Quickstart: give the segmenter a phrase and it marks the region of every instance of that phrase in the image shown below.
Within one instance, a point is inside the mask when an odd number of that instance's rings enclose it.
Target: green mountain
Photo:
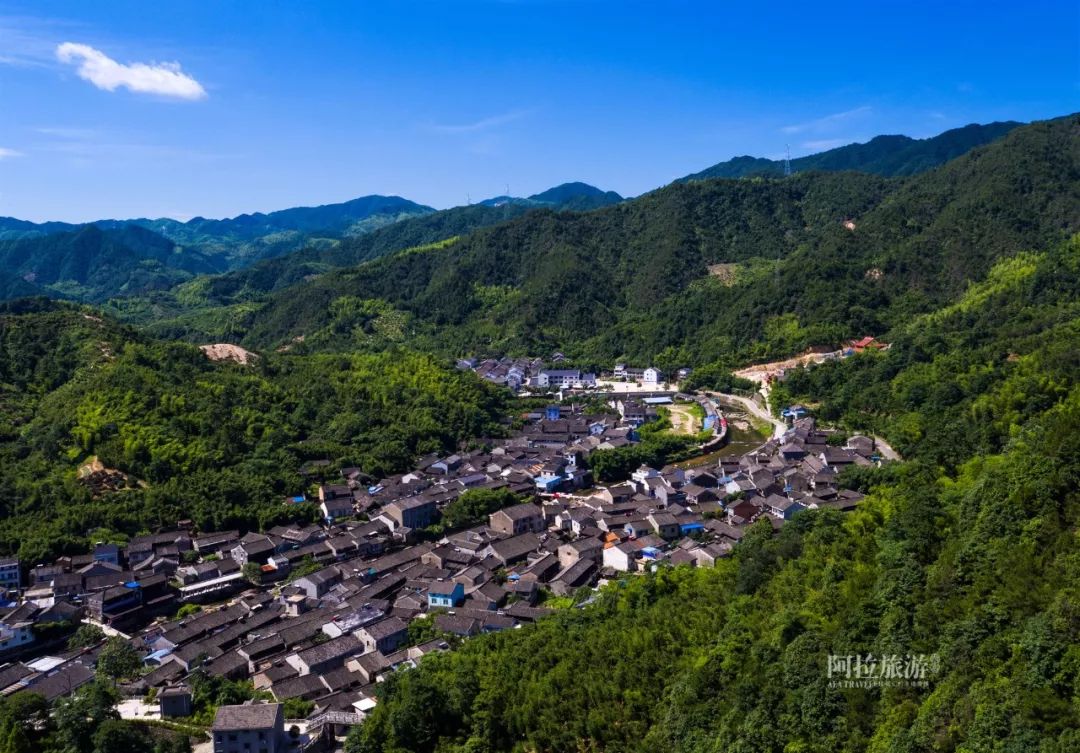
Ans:
[[[312,236],[334,238],[360,235],[409,217],[422,216],[436,210],[396,196],[371,195],[341,203],[310,207],[298,207],[267,213],[244,214],[233,218],[217,220],[198,217],[182,223],[170,219],[113,221],[118,224],[137,224],[151,229],[180,244],[195,245],[210,249],[217,249],[229,257],[231,267],[294,250],[309,242]]]
[[[562,184],[537,194],[524,198],[502,195],[478,202],[483,205],[495,207],[510,204],[538,207],[545,207],[568,211],[586,211],[618,203],[625,199],[614,191],[605,191],[581,182],[571,182]]]
[[[670,366],[775,356],[868,333],[880,333],[918,313],[932,310],[987,274],[996,261],[1021,249],[1045,247],[1080,229],[1080,187],[1075,160],[1077,116],[1020,127],[1002,139],[927,173],[901,180],[851,173],[802,174],[786,180],[702,181],[673,185],[624,204],[580,215],[538,211],[435,247],[392,255],[349,270],[330,272],[275,293],[247,317],[245,343],[271,347],[303,340],[305,348],[349,349],[369,342],[364,313],[374,307],[404,317],[406,341],[453,356],[468,352],[562,352],[596,364],[621,358]]]
[[[308,246],[332,246],[344,238],[361,235],[405,219],[429,214],[435,210],[398,197],[368,196],[338,204],[293,208],[265,214],[257,213],[220,220],[197,218],[184,222],[168,219],[103,220],[87,225],[52,222],[38,224],[10,218],[0,218],[0,260],[7,263],[6,270],[38,286],[36,293],[61,294],[95,302],[113,296],[131,296],[175,285],[195,275],[220,273]],[[21,286],[3,285],[1,300],[30,292]]]
[[[590,209],[623,201],[623,197],[613,191],[606,191],[581,182],[568,182],[529,197],[533,201],[556,205],[565,209],[574,208],[575,203],[581,201],[584,208]]]
[[[44,295],[47,294],[45,290],[29,282],[15,274],[7,272],[0,272],[0,300],[10,300],[25,297]]]
[[[0,268],[31,286],[31,291],[17,286],[6,292],[15,296],[36,292],[99,301],[115,295],[134,295],[174,285],[195,275],[222,271],[222,260],[200,252],[182,248],[160,235],[136,225],[128,225],[113,229],[103,229],[95,225],[85,225],[73,230],[0,242]]]
[[[251,365],[211,360],[193,345],[153,340],[89,308],[37,298],[0,304],[0,520],[0,552],[18,552],[26,562],[85,548],[95,529],[127,535],[190,518],[205,531],[239,526],[249,531],[294,516],[312,520],[317,516],[311,505],[290,514],[281,504],[282,495],[303,492],[308,485],[297,473],[306,460],[325,458],[380,474],[406,470],[419,454],[454,450],[461,441],[498,434],[506,397],[494,387],[431,356],[404,351],[373,355],[300,357],[258,354]],[[94,459],[129,479],[121,490],[99,498],[76,478],[79,466]]]
[[[996,140],[1022,124],[1008,121],[985,124],[972,124],[925,139],[915,139],[900,135],[880,135],[863,144],[856,143],[791,160],[792,172],[853,170],[887,176],[909,176],[934,168],[977,147]],[[718,164],[680,179],[679,182],[717,178],[774,177],[784,176],[784,161],[742,156]]]
[[[113,313],[132,323],[152,325],[157,333],[165,336],[201,339],[233,339],[253,306],[271,293],[288,288],[335,269],[351,267],[363,262],[400,251],[442,242],[537,211],[545,210],[566,211],[584,210],[621,201],[619,195],[582,184],[563,184],[528,199],[478,204],[453,208],[403,220],[366,234],[331,243],[314,243],[302,249],[217,276],[199,278],[168,292],[138,299],[114,302]]]

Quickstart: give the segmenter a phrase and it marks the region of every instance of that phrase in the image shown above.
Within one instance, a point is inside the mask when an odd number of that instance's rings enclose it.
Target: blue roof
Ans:
[[[144,657],[144,661],[156,661],[165,657],[172,653],[172,649],[164,648],[153,652]]]

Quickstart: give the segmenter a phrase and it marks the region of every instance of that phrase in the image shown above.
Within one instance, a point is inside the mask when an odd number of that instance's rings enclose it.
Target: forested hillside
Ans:
[[[1080,228],[1080,184],[1076,155],[1080,119],[1072,116],[1016,129],[1005,138],[906,182],[853,173],[797,175],[787,180],[702,181],[668,187],[631,202],[583,215],[537,212],[435,247],[396,254],[346,271],[328,273],[275,294],[244,318],[245,342],[261,346],[288,344],[302,336],[305,349],[348,349],[367,343],[374,310],[398,320],[404,341],[453,356],[466,352],[564,352],[587,361],[609,362],[615,359],[680,365],[787,355],[810,345],[836,343],[846,337],[882,333],[914,315],[932,310],[987,274],[996,260],[1027,248],[1048,247]]]
[[[363,262],[407,249],[438,243],[516,218],[535,210],[581,211],[618,203],[622,198],[614,192],[605,192],[583,183],[572,183],[558,186],[526,199],[493,201],[458,207],[404,220],[365,235],[346,238],[338,243],[315,243],[289,254],[267,259],[249,267],[221,275],[200,278],[166,292],[113,302],[113,312],[132,323],[151,325],[151,330],[164,336],[203,339],[236,338],[246,327],[246,318],[254,303],[264,300],[268,294],[294,286],[316,275],[339,268],[351,267]]]
[[[164,289],[197,275],[223,271],[226,267],[224,260],[192,249],[185,249],[156,233],[135,225],[105,230],[95,225],[86,225],[70,231],[0,242],[0,266],[9,274],[20,278],[38,293],[99,301],[111,296],[143,294],[156,289]],[[26,294],[25,290],[15,289],[15,295]]]
[[[1004,262],[957,301],[910,323],[892,350],[812,369],[784,386],[787,392],[825,401],[820,412],[862,428],[864,415],[910,458],[902,465],[852,472],[842,481],[872,492],[855,513],[803,512],[775,536],[769,523],[758,522],[729,559],[710,569],[668,569],[610,584],[591,607],[566,610],[536,625],[472,640],[456,652],[427,658],[417,670],[393,675],[370,719],[349,736],[350,753],[567,750],[684,752],[727,751],[817,752],[1012,751],[1067,752],[1080,747],[1080,623],[1075,612],[1080,594],[1079,494],[1080,442],[1080,240]],[[916,653],[931,657],[925,687],[840,687],[829,684],[828,655],[890,656]]]
[[[401,351],[369,356],[260,357],[251,365],[209,361],[197,347],[150,340],[87,309],[36,299],[0,308],[0,516],[4,518],[0,550],[33,562],[65,550],[80,551],[92,537],[130,535],[191,519],[204,531],[238,526],[251,531],[289,512],[280,504],[284,495],[304,492],[306,484],[296,473],[305,461],[324,458],[360,467],[375,475],[405,469],[421,453],[454,449],[459,442],[500,432],[504,397],[491,386],[424,355]],[[78,468],[93,459],[127,476],[120,490],[98,496],[78,479]],[[300,507],[292,514],[312,516],[312,508]]]
[[[967,457],[996,451],[1006,443],[1018,419],[1046,409],[1067,396],[1080,374],[1080,236],[1043,252],[1022,253],[997,263],[986,279],[972,284],[958,300],[930,314],[917,317],[891,331],[891,347],[885,352],[868,352],[844,361],[791,371],[777,389],[777,404],[789,404],[798,400],[812,401],[823,420],[887,434],[905,457],[917,456],[931,463],[952,467]]]
[[[1021,124],[1011,121],[986,124],[974,124],[951,130],[930,138],[916,139],[900,135],[886,135],[878,136],[865,143],[856,143],[791,160],[790,167],[793,172],[854,170],[886,176],[909,176],[934,168],[975,148],[996,140]],[[680,179],[681,182],[716,178],[765,177],[779,177],[784,175],[784,161],[742,156],[718,164]]]

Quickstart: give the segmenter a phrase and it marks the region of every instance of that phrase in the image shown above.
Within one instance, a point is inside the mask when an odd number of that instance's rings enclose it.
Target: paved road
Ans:
[[[903,458],[882,438],[877,436],[872,436],[875,442],[875,448],[881,455],[884,458],[891,461],[899,461]]]
[[[787,429],[786,425],[763,409],[753,400],[735,395],[723,393],[708,393],[708,394],[731,401],[743,406],[754,415],[771,423],[774,428],[774,437],[780,438]],[[901,461],[901,457],[887,441],[880,437],[871,435],[875,442],[876,449],[884,459],[892,461]]]

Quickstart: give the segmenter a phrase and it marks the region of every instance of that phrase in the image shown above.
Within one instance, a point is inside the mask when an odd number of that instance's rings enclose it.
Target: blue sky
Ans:
[[[142,216],[213,217],[338,201],[373,193],[396,194],[440,208],[503,193],[525,195],[574,179],[633,196],[740,153],[778,157],[789,143],[793,157],[888,132],[922,137],[971,122],[1042,119],[1080,110],[1080,10],[1071,2],[743,3],[522,0],[395,2],[0,2],[0,214],[35,220]]]

